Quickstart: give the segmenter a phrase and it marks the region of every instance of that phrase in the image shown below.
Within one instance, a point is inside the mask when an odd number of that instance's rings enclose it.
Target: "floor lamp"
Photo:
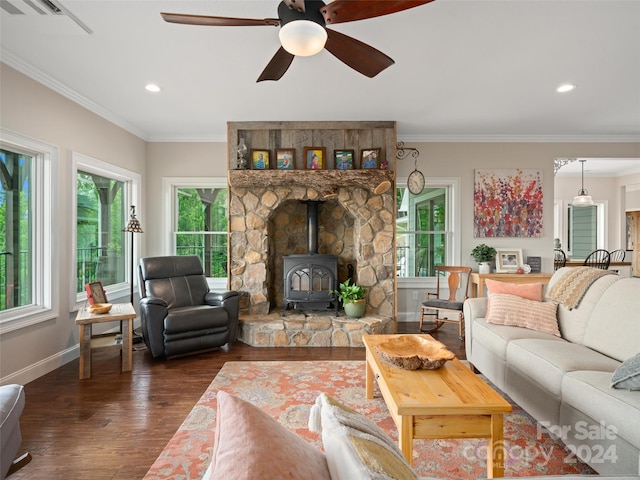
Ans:
[[[134,233],[144,233],[141,227],[141,225],[135,214],[135,206],[131,204],[130,209],[130,218],[126,226],[122,231],[125,232],[129,232],[131,235],[131,245],[130,268],[130,302],[133,307],[134,301]],[[122,321],[121,323],[121,334],[122,332]]]

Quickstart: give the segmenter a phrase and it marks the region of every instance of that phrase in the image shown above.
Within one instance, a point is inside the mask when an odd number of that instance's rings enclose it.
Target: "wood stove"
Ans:
[[[323,202],[315,201],[303,201],[307,206],[307,233],[308,239],[307,243],[308,253],[283,256],[284,266],[283,270],[284,278],[284,298],[282,315],[284,316],[289,305],[292,304],[297,309],[299,305],[309,309],[329,309],[334,308],[337,313],[338,303],[334,295],[328,292],[337,288],[337,256],[318,254],[318,205]]]

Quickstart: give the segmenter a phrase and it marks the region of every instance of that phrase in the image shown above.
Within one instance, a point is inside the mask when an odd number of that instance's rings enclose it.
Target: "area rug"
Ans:
[[[321,437],[309,431],[307,426],[309,411],[318,395],[324,392],[374,421],[393,438],[397,439],[396,428],[376,385],[374,399],[365,399],[365,361],[265,361],[261,362],[229,362],[225,364],[146,475],[145,480],[179,480],[200,479],[209,464],[214,435],[216,412],[216,391],[222,390],[236,395],[260,407],[288,428],[322,449]],[[566,449],[517,405],[513,405],[513,412],[505,417],[504,426],[505,450],[505,476],[587,474],[595,472],[575,459]],[[414,440],[413,460],[414,468],[420,476],[431,476],[459,480],[482,478],[486,476],[486,441],[481,439],[461,440]]]

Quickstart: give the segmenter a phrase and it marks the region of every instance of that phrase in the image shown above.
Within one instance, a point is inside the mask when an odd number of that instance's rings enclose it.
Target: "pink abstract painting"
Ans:
[[[543,171],[535,169],[505,169],[489,170],[481,169],[475,171],[474,196],[474,237],[541,237],[543,224]]]

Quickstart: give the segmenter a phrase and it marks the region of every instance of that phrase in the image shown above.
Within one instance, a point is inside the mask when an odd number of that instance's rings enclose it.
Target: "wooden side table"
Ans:
[[[540,283],[543,285],[543,289],[548,284],[552,274],[550,273],[531,273],[527,274],[507,273],[500,273],[480,274],[474,271],[471,275],[471,297],[484,297],[485,280],[489,279],[511,283],[523,284]]]
[[[128,303],[114,304],[109,312],[104,314],[89,313],[85,307],[77,312],[76,323],[80,328],[79,334],[80,350],[79,379],[86,379],[91,377],[91,355],[93,349],[102,348],[113,348],[121,350],[122,363],[121,372],[132,371],[132,353],[133,321],[136,317],[136,313],[132,304]],[[92,337],[92,325],[96,323],[116,322],[121,321],[123,326],[122,331],[122,339],[118,339],[116,334],[100,336],[95,338]]]

